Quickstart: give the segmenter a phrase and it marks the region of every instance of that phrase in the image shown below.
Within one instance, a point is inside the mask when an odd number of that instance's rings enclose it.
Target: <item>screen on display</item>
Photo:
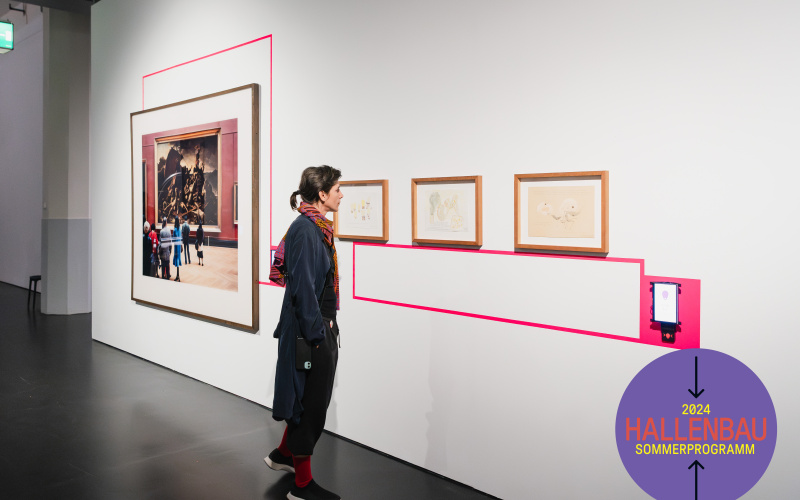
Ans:
[[[13,24],[4,21],[0,21],[0,53],[4,53],[14,49]]]
[[[679,287],[677,283],[653,283],[653,321],[656,322],[678,324],[678,301]]]

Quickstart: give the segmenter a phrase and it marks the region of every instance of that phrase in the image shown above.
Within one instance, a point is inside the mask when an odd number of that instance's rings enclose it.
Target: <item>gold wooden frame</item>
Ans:
[[[222,151],[221,128],[212,128],[187,133],[155,138],[154,143],[156,154],[156,158],[158,158],[158,145],[161,143],[185,140],[216,135],[217,143],[217,152],[218,158],[222,158]],[[204,226],[205,230],[211,232],[221,232],[222,214],[222,191],[219,189],[221,181],[221,175],[218,175],[216,190],[218,194],[217,209],[217,224]],[[158,196],[159,190],[157,187],[154,194],[155,200],[156,221],[160,221],[164,218],[159,212]],[[158,174],[157,165],[154,165],[154,176],[155,181],[154,185],[158,186]],[[193,230],[197,230],[197,225],[191,225]],[[218,165],[218,170],[221,174],[221,169]]]
[[[609,243],[609,218],[608,195],[609,175],[608,171],[585,171],[581,172],[546,173],[528,174],[514,174],[514,246],[518,249],[545,251],[584,252],[589,253],[608,253]],[[521,220],[520,192],[522,181],[532,179],[552,181],[557,180],[600,180],[599,194],[601,198],[600,204],[601,208],[600,221],[601,225],[600,232],[600,247],[592,247],[557,244],[549,245],[521,243],[522,236],[520,226]],[[555,240],[563,240],[563,238],[551,238]]]
[[[135,116],[173,107],[177,107],[191,103],[249,89],[251,93],[252,141],[252,163],[251,167],[252,205],[252,241],[250,250],[252,263],[251,270],[251,324],[243,324],[152,302],[134,296],[134,279],[137,269],[134,259],[134,247],[140,240],[142,230],[141,223],[137,223],[137,215],[134,209],[135,205],[134,178],[137,169],[132,167],[131,180],[131,208],[133,235],[131,245],[131,300],[139,303],[197,319],[221,324],[233,328],[253,333],[259,331],[259,175],[260,113],[259,88],[258,84],[250,84],[211,94],[132,113],[130,117],[131,137],[131,162],[133,166],[135,140],[133,133],[133,121]],[[138,147],[141,148],[141,136],[139,140]],[[209,132],[206,130],[193,133]]]
[[[475,176],[441,177],[429,178],[415,178],[411,180],[412,236],[412,242],[421,244],[479,246],[482,246],[482,176],[477,175]],[[471,240],[427,239],[418,237],[417,210],[417,190],[420,185],[438,184],[437,183],[443,184],[448,183],[462,183],[466,184],[473,183],[475,186],[475,198],[474,202],[475,212],[475,238]]]
[[[340,239],[356,240],[379,241],[385,242],[389,240],[389,216],[388,212],[389,204],[388,180],[382,180],[348,181],[341,181],[339,186],[381,186],[382,192],[382,204],[381,208],[382,228],[382,236],[372,236],[353,234],[340,234],[339,229],[339,218],[338,213],[334,213],[334,236]],[[343,199],[343,203],[347,203],[347,199]]]

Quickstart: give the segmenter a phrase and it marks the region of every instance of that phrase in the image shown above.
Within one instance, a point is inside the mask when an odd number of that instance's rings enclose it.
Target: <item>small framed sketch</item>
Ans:
[[[417,243],[434,244],[446,244],[476,246],[482,245],[482,176],[465,176],[461,177],[422,178],[412,179],[412,241]]]
[[[515,223],[515,248],[549,251],[568,251],[598,253],[608,253],[608,171],[587,171],[583,172],[528,174],[518,174],[514,176]]]
[[[334,236],[343,239],[382,241],[388,241],[389,237],[388,204],[388,180],[370,180],[366,181],[340,181],[340,189],[344,196],[341,202],[338,213],[334,213]]]

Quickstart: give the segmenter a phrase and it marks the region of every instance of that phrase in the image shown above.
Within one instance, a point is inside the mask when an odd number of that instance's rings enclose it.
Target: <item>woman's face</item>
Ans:
[[[340,184],[336,183],[331,189],[328,193],[320,191],[319,195],[323,205],[328,211],[333,212],[337,212],[342,198],[343,198],[343,194],[340,190]]]

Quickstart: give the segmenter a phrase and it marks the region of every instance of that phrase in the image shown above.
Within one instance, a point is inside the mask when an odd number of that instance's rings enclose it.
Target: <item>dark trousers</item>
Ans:
[[[183,241],[183,249],[184,249],[183,253],[184,263],[191,263],[191,261],[189,249],[189,240],[190,239],[186,238]]]
[[[169,257],[165,258],[161,256],[162,278],[169,278],[170,276],[170,268]]]
[[[331,328],[329,319],[322,319],[325,324],[325,338],[320,344],[312,349],[312,367],[307,373],[302,402],[303,412],[297,425],[287,419],[287,445],[292,454],[296,456],[312,455],[315,445],[319,439],[324,428],[327,414],[327,410],[331,400],[336,369],[338,361],[338,350],[337,339],[339,331],[335,319]]]

